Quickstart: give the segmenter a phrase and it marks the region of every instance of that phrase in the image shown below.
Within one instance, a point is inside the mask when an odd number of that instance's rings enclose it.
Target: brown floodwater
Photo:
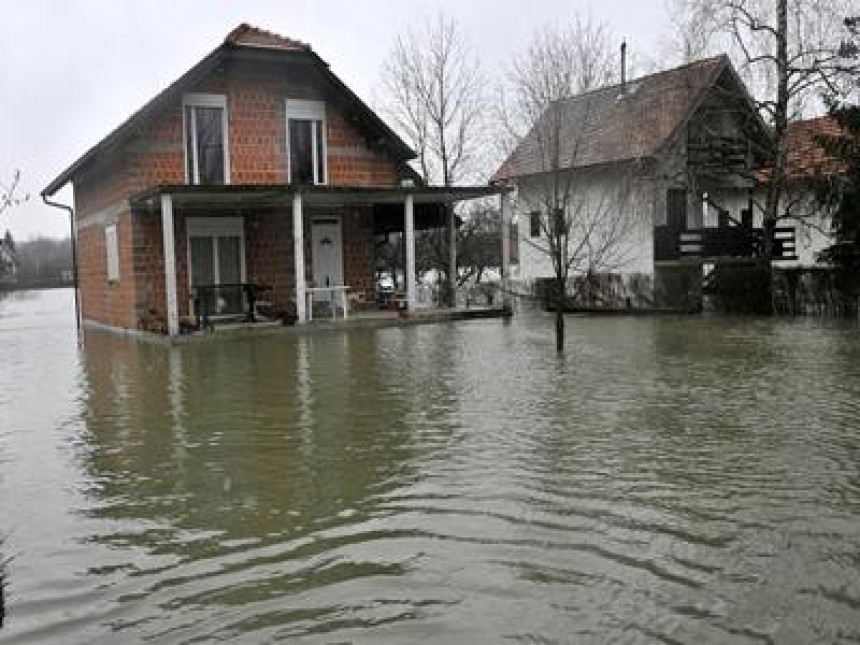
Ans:
[[[78,346],[70,290],[15,293],[0,300],[0,536],[0,560],[8,557],[7,620],[0,631],[0,643],[228,642],[395,643],[591,643],[799,643],[860,641],[860,330],[856,322],[707,317],[615,318],[568,317],[568,356],[555,356],[551,317],[525,312],[508,322],[497,320],[196,343],[170,347],[89,331]]]

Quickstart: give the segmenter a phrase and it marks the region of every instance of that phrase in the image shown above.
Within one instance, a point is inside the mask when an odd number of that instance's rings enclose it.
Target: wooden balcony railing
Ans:
[[[755,259],[761,257],[765,249],[763,229],[738,226],[679,230],[666,226],[656,226],[654,230],[654,243],[655,261],[668,261],[688,259],[707,261],[716,261],[732,259]],[[796,250],[795,229],[791,227],[778,227],[774,230],[773,249],[773,260],[797,260]]]

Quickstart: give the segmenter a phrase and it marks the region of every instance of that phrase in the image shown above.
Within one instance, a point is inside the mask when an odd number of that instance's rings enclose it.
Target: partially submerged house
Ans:
[[[752,198],[762,160],[761,152],[770,134],[727,56],[718,56],[574,96],[555,106],[560,116],[558,178],[573,192],[568,209],[576,209],[571,244],[583,257],[569,287],[584,307],[649,307],[695,309],[700,307],[704,273],[716,265],[752,263],[763,250],[763,232],[757,225]],[[554,274],[551,258],[546,251],[546,192],[556,171],[538,134],[548,117],[546,112],[494,175],[493,182],[514,186],[520,243],[518,284],[526,291]],[[795,259],[793,227],[779,227],[774,260],[785,261]],[[576,217],[584,222],[577,231]]]
[[[500,189],[487,186],[444,188],[424,186],[408,163],[416,154],[334,74],[309,45],[243,24],[231,32],[222,44],[61,173],[42,192],[47,199],[71,181],[73,187],[82,316],[85,322],[120,329],[144,329],[178,335],[181,322],[239,314],[252,318],[262,300],[269,310],[303,323],[319,303],[339,308],[372,306],[374,299],[374,236],[403,231],[406,250],[405,307],[415,305],[414,230],[442,225],[447,203],[499,194]]]
[[[0,288],[4,287],[12,287],[17,283],[18,263],[18,257],[11,237],[7,231],[6,237],[0,238]]]

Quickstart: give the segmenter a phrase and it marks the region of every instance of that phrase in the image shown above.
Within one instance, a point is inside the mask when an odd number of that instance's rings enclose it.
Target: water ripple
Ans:
[[[563,642],[760,643],[849,641],[860,636],[860,433],[860,329],[828,322],[707,318],[613,319],[569,318],[569,354],[561,360],[553,353],[550,317],[527,313],[508,324],[497,321],[264,338],[172,348],[88,333],[80,353],[69,330],[68,293],[52,292],[2,304],[0,330],[14,374],[0,372],[0,532],[9,533],[11,606],[0,642],[416,642]],[[52,374],[55,396],[44,396],[45,374]]]

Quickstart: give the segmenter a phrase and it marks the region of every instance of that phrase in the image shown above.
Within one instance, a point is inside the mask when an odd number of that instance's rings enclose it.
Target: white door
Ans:
[[[312,244],[312,264],[314,287],[343,286],[343,264],[341,226],[341,218],[333,217],[313,219],[311,232]],[[327,302],[331,300],[332,294],[328,292],[314,292],[314,300],[318,302]],[[334,295],[336,302],[339,296]]]

